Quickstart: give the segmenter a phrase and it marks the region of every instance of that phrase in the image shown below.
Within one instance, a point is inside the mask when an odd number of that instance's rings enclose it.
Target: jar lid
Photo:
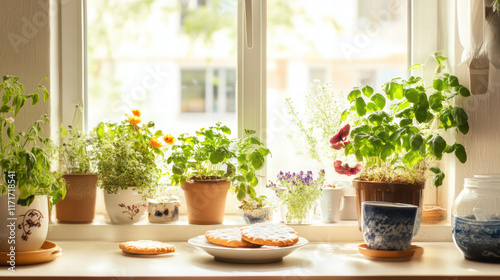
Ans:
[[[497,173],[493,174],[476,174],[475,173],[474,178],[482,178],[486,179],[487,177],[487,179],[500,180],[500,173]]]
[[[498,177],[483,177],[465,178],[464,181],[464,186],[470,188],[492,189],[500,189],[500,176]]]

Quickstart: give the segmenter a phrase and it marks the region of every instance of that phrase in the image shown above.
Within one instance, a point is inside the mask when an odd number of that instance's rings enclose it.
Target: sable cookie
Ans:
[[[130,241],[119,244],[119,247],[123,252],[135,254],[144,254],[148,255],[163,254],[175,252],[175,246],[163,242],[150,240],[139,240],[137,241]]]
[[[241,235],[242,239],[249,242],[253,244],[272,246],[278,246],[282,247],[289,246],[296,244],[299,240],[299,236],[297,232],[291,228],[285,225],[272,223],[259,223],[244,227],[243,227],[241,231]]]
[[[228,247],[239,248],[251,248],[260,247],[260,245],[256,245],[243,240],[242,241],[241,234],[241,228],[224,228],[222,229],[210,230],[205,233],[205,236],[208,241],[214,244],[220,245]]]

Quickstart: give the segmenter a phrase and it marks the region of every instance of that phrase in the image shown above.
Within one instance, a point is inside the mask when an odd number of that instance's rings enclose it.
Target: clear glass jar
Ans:
[[[477,261],[490,262],[500,262],[500,175],[496,174],[490,175],[477,175],[473,178],[466,178],[464,184],[464,188],[455,201],[452,210],[452,219],[453,239],[455,244],[464,255],[466,259]]]

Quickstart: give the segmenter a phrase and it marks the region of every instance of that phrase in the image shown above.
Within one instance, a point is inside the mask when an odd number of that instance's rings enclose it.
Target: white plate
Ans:
[[[214,256],[215,260],[236,263],[268,263],[281,261],[283,257],[287,256],[295,250],[308,244],[308,240],[302,237],[299,237],[299,241],[294,245],[285,247],[269,246],[263,246],[259,248],[232,248],[214,244],[207,241],[204,235],[199,235],[188,240],[189,244],[202,249],[210,255]]]

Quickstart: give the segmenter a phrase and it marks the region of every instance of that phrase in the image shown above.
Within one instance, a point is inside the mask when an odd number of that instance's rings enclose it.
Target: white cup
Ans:
[[[335,223],[340,221],[340,213],[344,206],[344,200],[343,202],[344,192],[344,188],[322,188],[322,195],[320,198],[320,208],[321,218],[322,222],[329,223]]]

